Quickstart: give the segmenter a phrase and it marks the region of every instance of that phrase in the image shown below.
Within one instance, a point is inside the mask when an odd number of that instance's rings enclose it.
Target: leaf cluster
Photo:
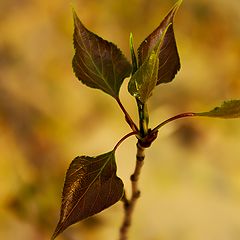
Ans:
[[[53,240],[62,232],[71,225],[77,222],[102,211],[119,201],[124,196],[124,186],[122,181],[116,174],[117,168],[115,158],[115,151],[122,141],[128,137],[134,135],[137,137],[139,146],[143,148],[149,147],[157,137],[158,130],[167,123],[180,118],[198,116],[226,118],[235,118],[240,117],[240,100],[235,100],[224,102],[223,105],[207,112],[197,113],[190,112],[177,115],[166,120],[151,130],[148,126],[148,118],[147,103],[155,87],[163,83],[168,83],[172,81],[180,68],[180,61],[175,38],[173,24],[174,18],[182,0],[179,0],[173,7],[155,30],[142,42],[137,50],[137,56],[135,53],[132,33],[130,36],[130,47],[132,62],[130,63],[117,46],[110,42],[101,38],[86,28],[80,20],[75,12],[73,12],[74,22],[74,36],[73,34],[75,53],[72,63],[74,73],[81,82],[89,87],[101,90],[115,99],[123,112],[126,120],[132,130],[132,132],[119,141],[112,151],[103,154],[96,157],[83,156],[77,157],[72,161],[67,171],[62,196],[62,203],[59,221],[52,237]],[[123,82],[129,76],[128,91],[136,100],[139,113],[139,127],[135,124],[121,103],[119,96],[120,89]]]

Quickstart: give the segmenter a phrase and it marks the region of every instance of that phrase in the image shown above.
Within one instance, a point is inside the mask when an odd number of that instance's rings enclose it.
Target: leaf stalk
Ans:
[[[120,139],[116,145],[115,146],[113,150],[115,152],[117,148],[118,148],[121,143],[131,136],[136,135],[139,133],[137,132],[131,132],[129,133]]]
[[[135,132],[139,132],[138,128],[130,116],[127,111],[122,104],[119,98],[116,98],[116,100],[118,104],[125,116],[125,119],[128,124],[133,131]]]
[[[169,123],[178,119],[189,117],[193,117],[198,116],[196,113],[190,112],[185,112],[187,113],[182,113],[172,117],[164,121],[158,125],[152,130],[150,131],[152,132],[156,132],[162,127],[168,123]]]

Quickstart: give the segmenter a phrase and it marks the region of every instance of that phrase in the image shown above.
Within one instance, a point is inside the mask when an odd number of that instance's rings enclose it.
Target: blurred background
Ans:
[[[92,31],[118,45],[129,59],[129,33],[133,32],[136,49],[146,36],[154,30],[175,2],[168,0],[78,0],[72,1],[0,0],[0,239],[37,240],[49,240],[58,220],[64,175],[72,159],[78,155],[97,155],[111,150],[117,141],[129,131],[123,115],[112,98],[98,90],[87,88],[76,79],[72,71],[71,62],[73,54],[72,37],[73,30],[72,9],[73,5],[84,25]],[[159,136],[150,149],[146,150],[146,159],[140,182],[142,194],[137,206],[129,239],[156,240],[240,240],[240,120],[199,119],[179,120],[166,126],[159,132]],[[175,19],[175,33],[182,66],[173,83],[157,87],[149,103],[150,119],[150,126],[153,127],[167,118],[185,111],[203,111],[211,109],[227,99],[240,99],[240,0],[185,0],[179,10]],[[57,239],[68,240],[88,240],[117,239],[119,226],[122,220],[122,204],[118,203],[111,208],[68,229]],[[122,144],[117,153],[118,175],[123,179],[129,194],[129,176],[133,171],[135,163],[135,141],[133,137]],[[121,100],[137,122],[137,115],[135,102],[126,90],[127,83],[126,79],[121,90]]]

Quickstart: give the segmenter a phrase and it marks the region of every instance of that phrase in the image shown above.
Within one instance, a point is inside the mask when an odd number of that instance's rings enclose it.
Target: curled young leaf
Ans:
[[[173,20],[176,13],[182,1],[183,0],[179,0],[167,15],[156,29],[143,41],[138,49],[138,54],[139,66],[142,65],[154,49],[156,49],[160,40],[164,34],[165,35],[162,41],[161,48],[159,52],[159,61],[158,74],[157,85],[162,83],[166,83],[171,82],[180,68],[180,61],[176,44],[173,27]],[[163,32],[168,28],[166,33]]]
[[[217,107],[212,110],[208,112],[199,113],[195,113],[195,116],[204,116],[208,117],[225,118],[239,118],[240,116],[240,100],[229,100],[231,101],[226,101],[219,107]]]
[[[133,35],[134,34],[130,33],[130,42],[129,40],[130,46],[130,50],[132,62],[132,74],[133,74],[137,71],[138,67],[137,60],[134,49],[133,42]]]
[[[70,165],[69,169],[67,171],[62,196],[62,203],[60,215],[60,219],[58,223],[52,238],[53,239],[71,225],[75,223],[99,212],[109,207],[121,199],[123,192],[123,183],[121,179],[116,176],[116,165],[114,151],[112,151],[95,157],[81,156],[74,159]]]
[[[128,86],[128,90],[130,94],[137,98],[140,102],[144,104],[152,94],[153,89],[154,89],[157,84],[158,77],[159,57],[159,53],[162,48],[162,46],[164,43],[164,39],[166,34],[171,25],[170,23],[164,31],[159,41],[148,57],[132,76],[129,82]]]
[[[124,56],[118,47],[112,43],[105,40],[88,30],[82,23],[74,11],[74,40],[75,54],[73,58],[72,66],[76,76],[81,82],[92,88],[102,89],[101,90],[115,98],[118,97],[120,88],[124,79],[130,75],[132,69],[131,65]]]
[[[134,74],[131,78],[128,85],[128,89],[129,93],[143,103],[145,103],[151,95],[153,90],[156,85],[157,81],[158,67],[158,57],[155,51],[153,51],[149,57],[148,60],[143,63]]]

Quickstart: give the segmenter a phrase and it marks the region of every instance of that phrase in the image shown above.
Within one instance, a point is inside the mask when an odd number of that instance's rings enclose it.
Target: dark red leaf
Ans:
[[[179,0],[156,29],[143,41],[138,49],[138,54],[139,66],[141,66],[151,53],[155,49],[159,46],[159,41],[161,41],[161,47],[159,53],[159,61],[158,76],[157,85],[161,83],[166,83],[172,81],[176,74],[180,68],[180,61],[178,53],[174,34],[173,25],[173,20],[178,8],[182,1]],[[166,28],[167,30],[165,34],[165,32]]]
[[[60,218],[52,238],[53,239],[71,225],[75,223],[99,212],[109,207],[121,199],[123,192],[123,184],[121,179],[116,176],[116,167],[114,151],[112,151],[96,157],[81,156],[74,159],[71,164],[67,172],[62,195],[62,202]]]
[[[100,89],[115,98],[117,98],[119,93],[120,88],[124,79],[130,75],[131,71],[131,65],[124,56],[117,46],[112,43],[105,40],[88,30],[81,22],[74,11],[74,40],[75,54],[73,60],[72,66],[76,76],[81,82],[92,88]]]

